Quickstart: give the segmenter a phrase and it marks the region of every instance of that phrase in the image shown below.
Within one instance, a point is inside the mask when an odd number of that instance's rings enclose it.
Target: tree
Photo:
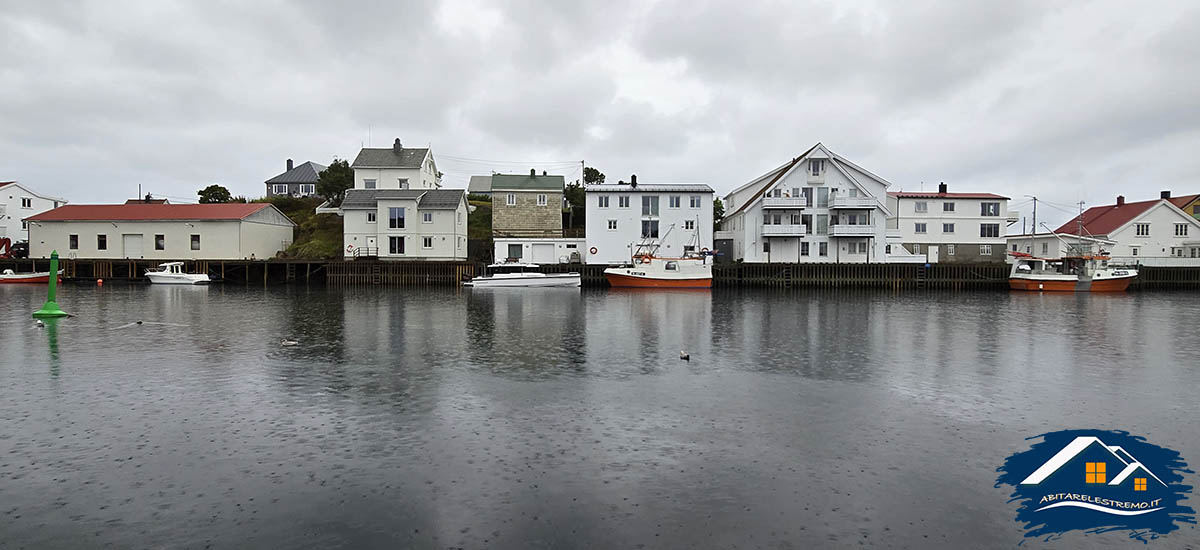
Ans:
[[[346,190],[354,188],[354,173],[347,161],[335,158],[331,164],[323,171],[319,175],[316,185],[316,191],[318,195],[329,201],[331,206],[339,206],[343,200]]]
[[[198,191],[199,203],[203,204],[222,203],[228,203],[232,201],[232,197],[230,191],[226,188],[218,184],[214,184]]]
[[[567,203],[566,208],[568,227],[571,228],[584,226],[585,204],[586,194],[583,186],[577,180],[566,185],[564,191],[564,197]],[[600,179],[603,180],[603,174],[600,174]],[[575,221],[577,217],[579,221]]]
[[[720,224],[723,219],[725,214],[724,207],[723,203],[720,198],[715,198],[713,202],[713,214],[714,228]]]
[[[585,167],[584,169],[583,178],[584,184],[603,184],[605,181],[605,175],[598,170],[592,167]]]

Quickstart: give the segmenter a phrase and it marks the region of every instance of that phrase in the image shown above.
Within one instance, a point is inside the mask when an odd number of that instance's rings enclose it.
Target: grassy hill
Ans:
[[[252,202],[265,202],[273,204],[298,225],[296,229],[293,244],[278,256],[284,258],[309,259],[333,259],[342,257],[343,229],[342,218],[335,214],[316,214],[315,210],[324,200],[319,198],[295,198],[288,196],[278,196],[259,199]]]

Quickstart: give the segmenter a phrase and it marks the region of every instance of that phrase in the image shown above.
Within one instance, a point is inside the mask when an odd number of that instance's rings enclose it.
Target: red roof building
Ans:
[[[67,205],[27,218],[27,221],[137,221],[160,220],[187,220],[191,221],[214,220],[240,220],[273,206],[268,203],[181,204],[167,204],[138,202],[118,205]]]
[[[1159,199],[1131,202],[1127,202],[1123,196],[1118,196],[1115,204],[1092,207],[1060,226],[1054,233],[1065,235],[1099,238],[1112,242],[1111,254],[1114,259],[1148,265],[1200,265],[1200,220],[1180,209],[1178,204],[1194,202],[1196,196],[1171,198],[1169,192],[1164,192]]]

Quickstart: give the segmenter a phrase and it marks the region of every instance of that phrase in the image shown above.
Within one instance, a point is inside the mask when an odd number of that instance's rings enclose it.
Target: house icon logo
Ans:
[[[1000,474],[996,486],[1012,486],[1012,500],[1019,502],[1017,520],[1025,524],[1028,536],[1055,537],[1074,530],[1095,533],[1128,529],[1133,537],[1145,540],[1161,537],[1179,528],[1180,524],[1195,524],[1194,510],[1182,504],[1192,487],[1183,483],[1185,476],[1192,473],[1177,452],[1150,444],[1144,439],[1124,432],[1069,430],[1043,434],[1030,450],[1013,455],[997,470]]]

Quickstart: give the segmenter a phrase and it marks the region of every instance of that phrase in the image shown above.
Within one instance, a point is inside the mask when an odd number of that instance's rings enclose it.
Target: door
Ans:
[[[927,248],[927,263],[938,263],[939,258],[940,245],[929,245]]]
[[[123,234],[123,243],[124,257],[129,258],[143,258],[143,234]]]
[[[373,236],[367,236],[366,239],[366,255],[374,255],[378,254],[377,241],[377,237]]]
[[[549,264],[556,263],[555,252],[555,245],[552,243],[536,243],[532,245],[532,263],[539,264]]]

